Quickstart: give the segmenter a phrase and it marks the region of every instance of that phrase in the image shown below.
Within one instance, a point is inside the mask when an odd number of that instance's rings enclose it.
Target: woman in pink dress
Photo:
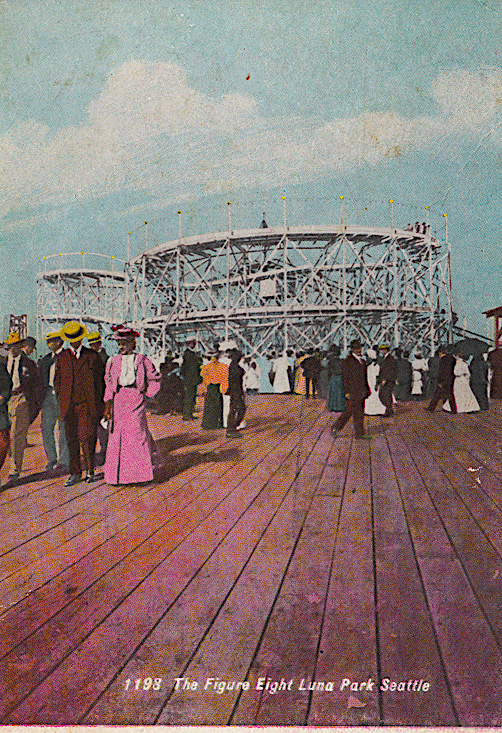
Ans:
[[[120,354],[109,359],[106,366],[104,399],[106,404],[104,419],[110,420],[109,437],[104,472],[105,481],[110,484],[123,484],[147,482],[153,480],[153,470],[158,458],[157,450],[148,427],[145,406],[145,398],[155,396],[159,390],[161,377],[150,360],[143,355],[135,353],[137,332],[125,326],[118,326],[113,329],[117,340]]]

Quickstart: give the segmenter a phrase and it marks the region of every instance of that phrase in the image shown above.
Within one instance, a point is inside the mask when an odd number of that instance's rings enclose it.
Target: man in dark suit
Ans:
[[[89,347],[98,354],[105,365],[109,357],[106,351],[103,346],[101,334],[97,330],[96,332],[88,333],[86,338]]]
[[[69,456],[64,421],[59,418],[59,406],[54,386],[57,355],[63,348],[64,342],[60,335],[59,331],[48,333],[45,338],[50,353],[41,358],[38,364],[45,389],[45,396],[41,410],[41,428],[44,448],[47,458],[46,470],[52,470],[57,466],[63,468],[68,468],[69,462]],[[59,437],[59,462],[56,449],[55,434],[56,423],[58,425]]]
[[[196,343],[193,339],[187,342],[187,348],[184,353],[180,371],[180,375],[183,379],[185,395],[183,413],[183,420],[188,421],[194,419],[194,410],[196,401],[197,387],[202,381],[200,369],[202,365],[202,359],[194,350]]]
[[[60,418],[64,420],[69,451],[70,475],[65,485],[71,486],[81,481],[82,467],[80,457],[80,446],[82,450],[86,474],[85,480],[90,483],[97,478],[94,472],[95,450],[97,435],[97,424],[104,411],[103,395],[104,377],[104,364],[96,352],[81,345],[87,333],[85,326],[76,321],[69,321],[60,331],[62,338],[69,343],[69,348],[62,350],[57,357],[55,388],[59,403]]]
[[[97,427],[97,439],[99,440],[100,448],[99,455],[97,452],[95,459],[96,465],[103,465],[105,462],[109,435],[108,428],[104,428],[100,420],[98,420]],[[109,357],[102,343],[102,338],[100,332],[96,331],[97,332],[88,333],[86,338],[89,348],[96,352],[102,361],[105,367]],[[103,383],[103,392],[105,387]]]
[[[390,417],[394,414],[393,405],[393,392],[396,384],[397,376],[397,361],[392,355],[388,344],[384,344],[379,347],[380,355],[380,371],[378,377],[378,381],[380,386],[378,395],[380,400],[386,409],[384,417]]]
[[[11,423],[11,441],[10,452],[12,465],[9,479],[16,480],[22,471],[22,464],[27,441],[27,435],[29,427],[40,411],[44,395],[44,388],[39,370],[35,362],[22,351],[25,342],[18,334],[13,333],[5,343],[9,351],[7,362],[7,370],[12,380],[12,394],[9,400],[8,410]]]
[[[331,432],[334,438],[352,416],[353,419],[356,439],[362,439],[367,438],[364,432],[364,401],[370,395],[370,391],[367,379],[367,365],[362,356],[362,343],[358,340],[353,340],[350,345],[350,354],[342,363],[342,374],[346,400],[346,408],[334,424]]]
[[[322,364],[317,351],[302,361],[301,367],[302,367],[305,379],[305,388],[306,390],[305,395],[307,399],[310,397],[310,385],[312,385],[312,398],[317,397],[318,389],[319,377],[322,370]]]
[[[433,396],[426,410],[433,413],[438,403],[441,405],[448,399],[453,414],[457,412],[455,400],[453,392],[454,374],[455,358],[450,347],[440,345],[439,349],[440,355],[440,359],[438,371],[438,376],[437,387]]]
[[[245,399],[243,385],[244,369],[239,365],[242,358],[242,354],[237,348],[231,351],[231,359],[229,367],[228,380],[228,387],[226,394],[230,396],[230,402],[226,436],[229,437],[240,437],[241,435],[236,428],[242,423],[246,410]]]

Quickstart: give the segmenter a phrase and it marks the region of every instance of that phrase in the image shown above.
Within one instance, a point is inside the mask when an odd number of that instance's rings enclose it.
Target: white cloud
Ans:
[[[149,197],[176,200],[233,187],[255,187],[283,185],[321,175],[335,174],[359,164],[377,164],[383,160],[403,155],[414,148],[477,133],[484,135],[499,115],[502,103],[502,72],[491,70],[475,73],[462,70],[445,71],[435,81],[432,91],[438,114],[409,119],[390,112],[383,114],[366,113],[354,118],[334,119],[327,123],[311,119],[266,117],[251,98],[236,94],[216,98],[201,93],[191,86],[184,71],[177,65],[159,62],[130,61],[112,72],[99,97],[90,105],[87,125],[62,129],[55,134],[34,120],[22,122],[0,140],[0,214],[48,203],[58,204],[127,189],[144,190]]]

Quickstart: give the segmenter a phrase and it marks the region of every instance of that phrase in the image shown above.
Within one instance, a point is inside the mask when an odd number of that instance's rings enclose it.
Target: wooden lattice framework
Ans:
[[[356,336],[369,345],[386,341],[404,348],[418,347],[433,353],[438,343],[450,339],[452,317],[451,284],[449,247],[429,234],[391,228],[368,228],[342,225],[326,227],[279,227],[227,232],[180,239],[150,248],[130,261],[131,292],[129,318],[142,333],[144,348],[156,351],[178,348],[189,338],[196,338],[203,347],[221,339],[235,338],[244,351],[264,355],[269,349],[326,347],[335,341],[344,347]]]

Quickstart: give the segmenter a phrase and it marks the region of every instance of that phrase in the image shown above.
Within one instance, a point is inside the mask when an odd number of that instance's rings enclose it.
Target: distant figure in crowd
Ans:
[[[379,395],[378,378],[381,367],[377,359],[377,352],[373,349],[368,349],[367,354],[368,359],[367,376],[368,386],[371,394],[366,399],[364,405],[364,413],[367,415],[384,415],[386,411],[386,407],[380,399]]]
[[[309,357],[309,353],[301,352],[298,356],[295,362],[295,378],[294,391],[296,394],[305,395],[305,390],[306,384],[304,372],[302,366],[303,361]]]
[[[9,351],[7,362],[7,370],[12,380],[12,391],[8,407],[11,424],[11,443],[9,451],[11,458],[11,467],[9,479],[15,480],[20,476],[29,427],[39,413],[44,397],[44,389],[39,369],[34,361],[23,352],[24,340],[14,332],[5,343]]]
[[[367,378],[367,366],[365,361],[362,357],[362,343],[358,340],[353,340],[350,345],[350,354],[342,363],[342,373],[347,402],[345,411],[339,417],[332,427],[332,434],[335,439],[339,432],[352,416],[353,419],[356,439],[362,439],[367,437],[364,432],[364,402],[370,394]]]
[[[433,356],[429,357],[428,362],[428,384],[426,392],[426,395],[429,399],[434,394],[437,388],[440,359],[440,353],[436,352]]]
[[[384,344],[379,347],[380,355],[380,370],[378,375],[379,391],[378,395],[380,400],[385,407],[384,417],[389,417],[394,414],[393,403],[393,392],[396,384],[397,374],[397,361],[391,354],[389,345]]]
[[[12,380],[4,363],[0,361],[0,469],[2,468],[9,450],[10,444],[10,422],[8,410],[8,404],[12,391]]]
[[[502,399],[502,349],[498,347],[488,353],[488,361],[492,371],[492,375],[490,391],[490,395],[491,399]]]
[[[397,364],[396,383],[394,391],[394,395],[397,401],[404,402],[411,400],[412,368],[409,358],[409,353],[404,351],[404,354],[400,348],[395,350]]]
[[[255,394],[259,392],[260,384],[260,373],[258,365],[254,358],[249,357],[245,357],[243,361],[243,365],[245,372],[243,383],[245,392],[251,394]]]
[[[191,340],[187,342],[187,348],[184,353],[180,371],[180,375],[183,381],[185,394],[184,397],[183,420],[188,421],[194,419],[194,412],[198,385],[202,382],[201,371],[202,359],[194,350],[196,346],[195,340]]]
[[[417,351],[414,359],[411,364],[412,368],[412,395],[414,399],[419,400],[425,397],[425,393],[426,377],[428,369],[428,361],[422,357],[421,351]]]
[[[185,392],[183,381],[179,375],[174,372],[178,366],[172,358],[168,357],[160,367],[161,381],[160,389],[156,397],[157,407],[157,414],[165,415],[166,414],[174,415],[177,413],[183,413]]]
[[[45,396],[41,410],[41,425],[43,444],[47,459],[46,470],[51,470],[57,467],[69,468],[69,452],[64,421],[60,418],[58,401],[54,386],[57,360],[57,355],[63,350],[64,342],[59,332],[49,332],[45,337],[50,353],[39,360],[39,367],[45,390]],[[58,443],[58,451],[56,450],[55,429],[57,424],[59,434]]]
[[[438,350],[440,354],[440,359],[438,371],[438,380],[436,390],[427,408],[424,408],[433,413],[438,404],[442,405],[445,401],[449,402],[450,409],[454,414],[457,411],[453,391],[453,389],[455,359],[451,351],[451,347],[445,346],[440,346]]]
[[[97,436],[97,424],[103,414],[104,365],[100,357],[93,350],[83,346],[83,340],[87,333],[85,326],[77,321],[68,321],[59,332],[69,346],[58,353],[54,386],[59,404],[60,418],[64,420],[69,451],[70,476],[64,485],[71,486],[81,481],[82,467],[80,452],[82,450],[85,479],[88,483],[95,481],[98,477],[95,473],[95,452]]]
[[[478,403],[481,411],[485,411],[489,410],[488,386],[489,384],[489,367],[485,357],[487,355],[477,354],[472,357],[469,367],[471,376],[470,381],[470,385]]]
[[[101,335],[99,331],[88,333],[87,338],[88,347],[96,352],[102,361],[105,367],[109,357],[103,346]],[[97,452],[95,459],[96,465],[103,465],[106,456],[108,439],[108,430],[102,426],[100,419],[97,424],[97,436],[100,446],[100,450],[99,455]],[[104,390],[104,383],[103,385],[103,392]]]
[[[470,374],[469,365],[462,355],[457,355],[455,358],[454,370],[453,393],[455,402],[456,412],[461,413],[479,412],[480,408],[475,396],[470,387]],[[447,400],[443,406],[443,410],[452,412],[451,405]]]
[[[316,350],[314,353],[302,361],[301,367],[303,370],[305,381],[305,395],[308,400],[310,397],[310,390],[312,393],[312,398],[316,398],[318,391],[318,382],[322,367],[318,352]]]
[[[319,357],[321,368],[318,379],[317,392],[319,398],[326,400],[327,398],[329,386],[329,380],[330,378],[328,364],[328,357],[326,352],[320,352]]]
[[[226,341],[221,343],[220,342],[218,359],[221,365],[223,365],[227,371],[227,382],[228,380],[228,371],[231,361],[231,355],[233,350],[237,348],[237,345],[235,341]],[[230,410],[230,395],[226,392],[222,392],[222,426],[227,429],[228,423],[228,418]]]
[[[210,354],[210,361],[201,367],[201,373],[204,384],[206,387],[206,393],[204,403],[204,410],[202,420],[202,428],[210,430],[223,428],[223,403],[222,394],[228,390],[228,367],[220,363],[218,359],[218,350],[214,349]]]
[[[329,382],[327,401],[327,410],[331,412],[343,412],[346,407],[346,401],[342,375],[342,359],[340,358],[341,350],[337,344],[330,346],[328,358]]]
[[[283,351],[282,355],[274,360],[272,363],[272,368],[274,375],[273,385],[275,393],[290,393],[290,388],[291,372],[290,359],[287,355],[286,351]]]
[[[152,481],[155,462],[160,462],[156,447],[148,427],[144,400],[155,396],[160,388],[160,376],[153,364],[145,355],[135,353],[136,341],[139,333],[125,326],[119,326],[114,328],[120,354],[113,357],[107,362],[105,377],[106,389],[104,397],[106,405],[104,419],[110,420],[109,438],[104,473],[106,482],[113,485]]]
[[[239,362],[242,358],[242,354],[238,349],[234,349],[231,354],[231,359],[228,374],[228,387],[226,392],[230,397],[230,406],[226,433],[227,437],[240,437],[241,435],[237,428],[242,423],[246,410],[246,406],[243,385],[244,370]]]

